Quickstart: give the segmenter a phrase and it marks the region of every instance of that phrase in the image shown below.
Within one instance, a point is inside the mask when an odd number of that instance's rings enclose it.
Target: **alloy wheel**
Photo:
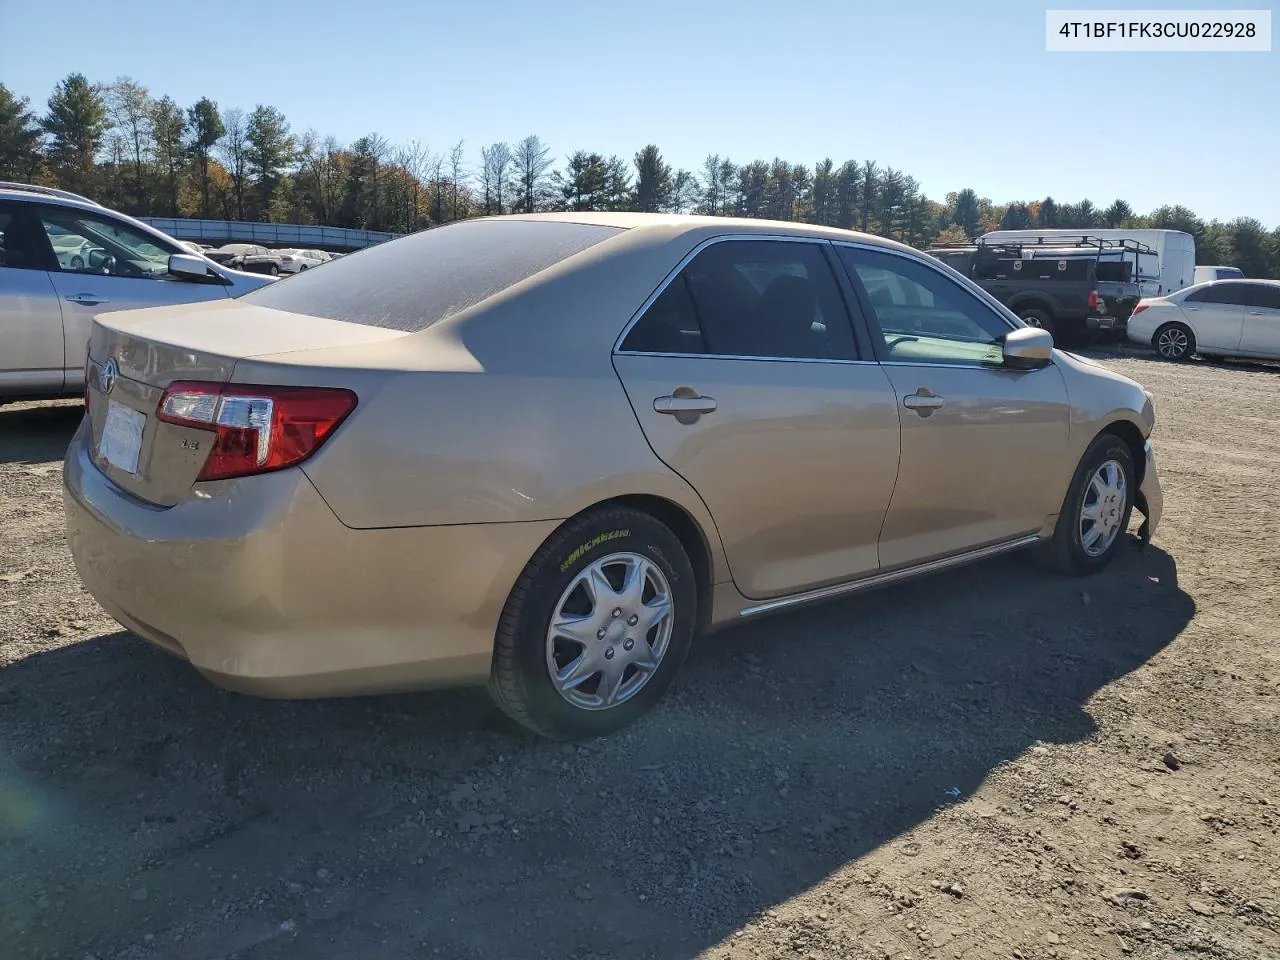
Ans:
[[[1170,327],[1160,332],[1156,342],[1157,352],[1163,357],[1170,360],[1177,360],[1183,358],[1188,351],[1190,343],[1187,333],[1179,327]]]

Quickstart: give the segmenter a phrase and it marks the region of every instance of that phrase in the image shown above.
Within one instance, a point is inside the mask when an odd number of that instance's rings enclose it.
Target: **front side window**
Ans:
[[[40,219],[61,271],[141,278],[162,279],[168,276],[168,257],[181,251],[165,249],[156,238],[120,221],[71,208],[41,207]]]
[[[836,280],[820,244],[771,240],[731,240],[716,242],[705,248],[673,279],[627,335],[621,349],[640,352],[703,353],[725,357],[773,359],[855,359],[857,354],[848,314]]]
[[[838,254],[851,275],[861,285],[874,314],[873,335],[883,337],[885,355],[888,360],[910,362],[1001,364],[1004,336],[1013,328],[994,310],[943,273],[909,257],[869,249],[840,246]]]

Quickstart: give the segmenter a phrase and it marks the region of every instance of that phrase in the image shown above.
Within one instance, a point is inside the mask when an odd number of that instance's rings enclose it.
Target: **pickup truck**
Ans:
[[[1140,298],[1140,285],[1126,276],[1121,264],[1102,262],[1078,251],[1026,250],[1015,244],[936,246],[925,251],[980,285],[1028,324],[1046,329],[1060,342],[1096,340],[1108,335],[1123,337],[1127,320]]]

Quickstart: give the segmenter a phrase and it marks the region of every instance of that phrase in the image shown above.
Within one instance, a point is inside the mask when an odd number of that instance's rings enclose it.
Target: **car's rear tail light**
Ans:
[[[1088,309],[1092,311],[1098,310],[1100,299],[1099,294],[1096,290],[1089,292],[1088,301]]]
[[[1132,312],[1132,316],[1135,316],[1140,313],[1148,309],[1149,305],[1144,302],[1139,302],[1134,308]]]
[[[89,413],[90,404],[91,380],[91,374],[94,367],[87,347],[84,368],[84,403],[86,415]]]
[[[352,391],[338,388],[272,386],[176,381],[167,388],[158,405],[157,418],[168,423],[212,431],[216,436],[198,479],[203,481],[258,474],[295,465],[310,457],[355,407],[358,399]]]

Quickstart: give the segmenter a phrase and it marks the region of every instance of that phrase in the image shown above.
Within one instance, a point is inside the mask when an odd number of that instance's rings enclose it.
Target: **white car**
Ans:
[[[77,395],[83,391],[86,350],[93,317],[105,312],[229,298],[270,283],[271,279],[221,267],[150,226],[65,191],[24,184],[0,183],[0,400]]]
[[[274,252],[279,256],[281,272],[298,273],[319,265],[329,260],[329,255],[323,251],[294,249],[281,249]]]
[[[1152,346],[1166,360],[1182,360],[1194,354],[1271,359],[1280,359],[1280,280],[1217,280],[1188,287],[1165,296],[1141,300],[1128,320],[1127,333],[1130,340]]]

